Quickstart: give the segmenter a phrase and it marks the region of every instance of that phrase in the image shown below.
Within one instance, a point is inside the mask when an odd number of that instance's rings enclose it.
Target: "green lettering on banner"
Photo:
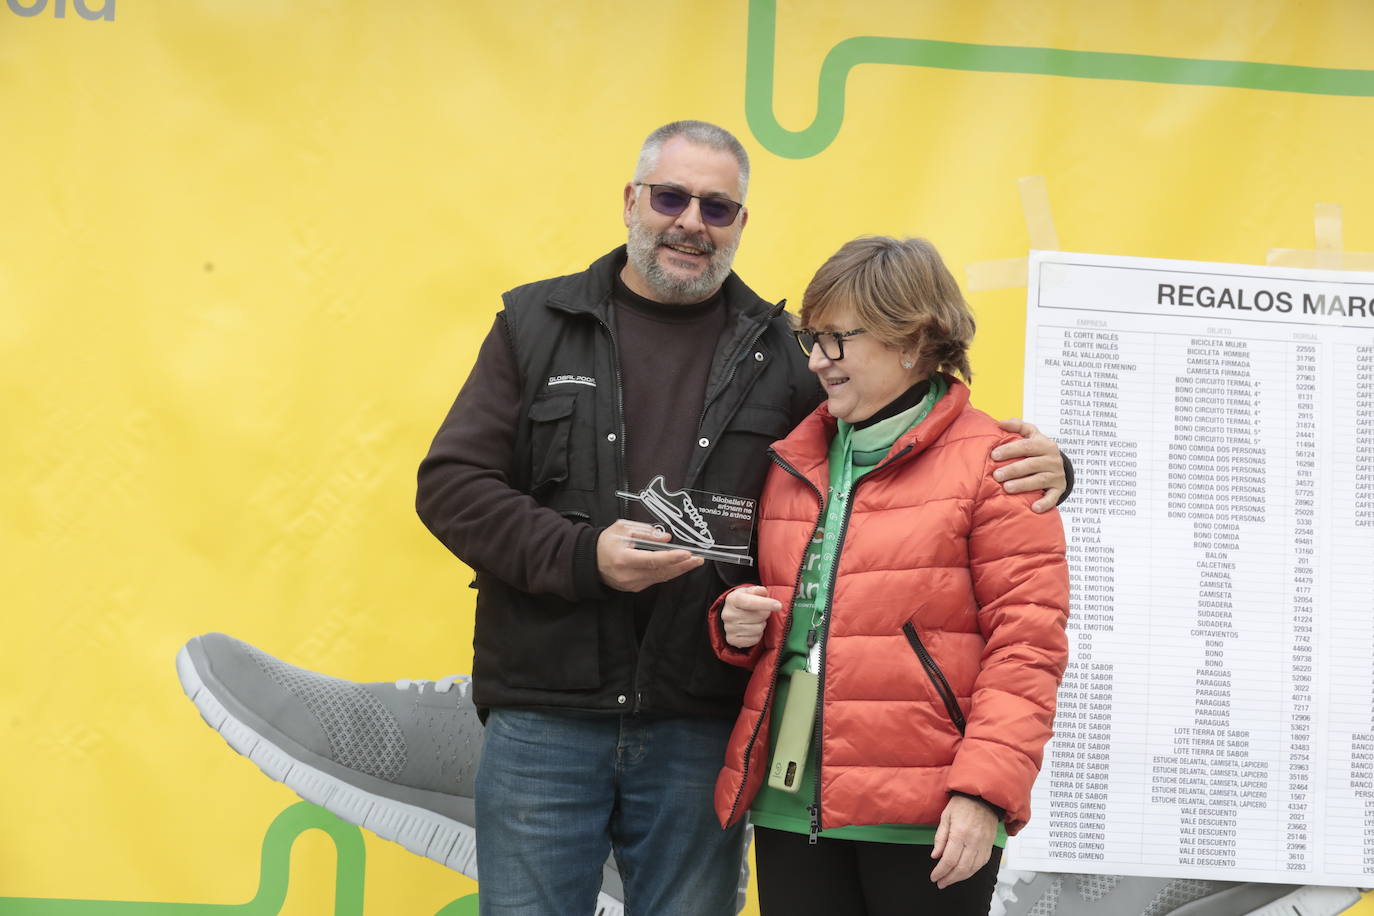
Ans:
[[[776,0],[749,0],[745,98],[746,119],[754,135],[766,149],[784,158],[804,159],[821,153],[838,135],[844,116],[845,88],[849,71],[860,64],[886,64],[981,72],[1028,74],[1343,96],[1374,97],[1374,71],[1309,67],[1252,62],[1197,59],[867,36],[844,39],[830,49],[820,68],[816,117],[808,127],[794,132],[779,125],[773,111],[776,28]]]

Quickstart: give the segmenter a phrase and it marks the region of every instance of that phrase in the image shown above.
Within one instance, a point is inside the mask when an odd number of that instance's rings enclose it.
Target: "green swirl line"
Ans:
[[[250,901],[239,904],[216,904],[161,902],[138,902],[42,898],[0,897],[0,916],[222,916],[227,913],[248,916],[276,916],[284,906],[289,882],[291,847],[300,836],[312,829],[323,830],[333,840],[337,858],[334,900],[334,916],[362,916],[364,903],[365,846],[360,831],[322,808],[302,801],[286,809],[271,822],[263,840],[258,892]],[[440,911],[454,916],[468,910],[456,906],[464,901],[456,901]],[[474,897],[470,912],[475,913]]]
[[[860,64],[887,64],[967,71],[1030,74],[1184,85],[1211,86],[1323,95],[1374,97],[1374,71],[1308,67],[1240,61],[1211,60],[1028,47],[988,45],[885,37],[855,37],[842,40],[829,51],[820,69],[816,117],[808,127],[793,132],[777,122],[773,108],[776,31],[776,0],[749,0],[745,95],[746,120],[758,141],[768,150],[784,158],[804,159],[822,152],[837,137],[844,118],[845,88],[849,71]]]

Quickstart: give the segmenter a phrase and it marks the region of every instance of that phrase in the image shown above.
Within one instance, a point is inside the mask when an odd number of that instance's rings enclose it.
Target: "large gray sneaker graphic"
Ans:
[[[177,654],[176,667],[183,688],[205,719],[234,750],[252,760],[268,776],[344,820],[477,880],[473,786],[484,732],[469,695],[469,678],[456,675],[436,680],[354,683],[291,666],[248,644],[220,633],[195,636]],[[595,916],[623,916],[623,888],[613,862],[608,860]]]
[[[1360,892],[1352,888],[1226,882],[1206,880],[1015,871],[1007,866],[1000,870],[990,912],[991,916],[1181,916],[1333,916],[1348,909],[1360,899]]]
[[[347,821],[476,880],[473,786],[483,735],[465,676],[357,684],[292,666],[223,633],[194,637],[177,653],[177,671],[184,689],[206,720],[236,751],[252,760],[265,774]],[[1356,889],[1178,879],[1017,871],[1004,864],[992,901],[991,916],[1314,916],[1335,916],[1357,903]],[[623,916],[623,889],[612,859],[607,861],[595,916]],[[748,872],[742,869],[737,911],[744,907]]]

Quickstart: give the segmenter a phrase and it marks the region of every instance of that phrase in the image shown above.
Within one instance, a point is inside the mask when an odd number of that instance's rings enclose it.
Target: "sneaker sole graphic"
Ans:
[[[208,725],[215,729],[233,750],[252,761],[266,776],[291,788],[305,801],[318,805],[343,820],[477,881],[475,827],[415,806],[357,788],[282,749],[231,712],[201,677],[187,645],[178,650],[176,665],[181,686]],[[593,916],[624,916],[623,903],[602,891]]]

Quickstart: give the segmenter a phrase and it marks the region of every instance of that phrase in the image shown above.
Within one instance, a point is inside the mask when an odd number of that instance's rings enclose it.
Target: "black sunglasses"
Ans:
[[[817,331],[804,328],[795,330],[794,334],[803,352],[809,357],[814,346],[819,346],[823,355],[834,363],[844,359],[844,340],[866,332],[861,328],[843,332]],[[831,341],[827,347],[826,338]]]
[[[703,222],[711,226],[724,227],[732,225],[743,205],[725,197],[694,195],[672,185],[636,182],[637,186],[648,187],[650,195],[650,204],[653,210],[667,216],[678,216],[686,210],[693,199],[699,200],[699,211]]]

